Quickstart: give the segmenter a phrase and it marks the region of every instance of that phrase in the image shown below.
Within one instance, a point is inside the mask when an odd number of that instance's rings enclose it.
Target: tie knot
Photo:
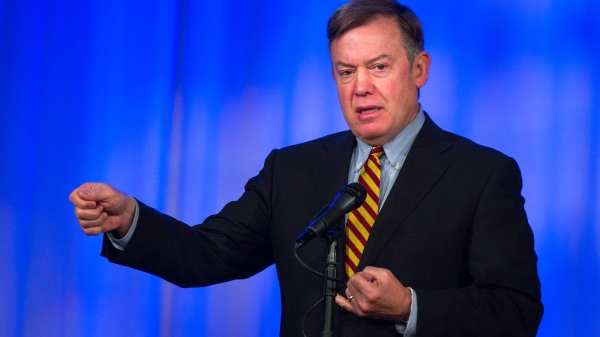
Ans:
[[[372,149],[369,156],[373,156],[378,159],[384,154],[384,150],[383,150],[382,146],[375,146],[377,147],[372,147]]]

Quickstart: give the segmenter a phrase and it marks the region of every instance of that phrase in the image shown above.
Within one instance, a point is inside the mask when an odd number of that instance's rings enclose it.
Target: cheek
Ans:
[[[387,88],[387,94],[390,99],[396,102],[400,100],[404,93],[404,84],[399,82],[400,83],[398,83]]]
[[[340,99],[340,101],[345,103],[346,104],[350,102],[352,97],[353,90],[351,86],[342,84],[339,84],[337,87],[338,96]]]
[[[337,92],[338,96],[338,100],[343,111],[344,115],[352,111],[352,92],[346,88],[339,88],[339,86]]]

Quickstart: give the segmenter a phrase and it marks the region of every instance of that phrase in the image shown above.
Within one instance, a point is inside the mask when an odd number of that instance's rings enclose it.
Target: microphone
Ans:
[[[323,211],[317,218],[310,223],[308,227],[296,240],[295,245],[295,249],[301,248],[314,238],[321,235],[326,231],[333,229],[343,218],[345,214],[359,207],[364,202],[367,193],[365,187],[356,181],[343,187],[328,208]]]

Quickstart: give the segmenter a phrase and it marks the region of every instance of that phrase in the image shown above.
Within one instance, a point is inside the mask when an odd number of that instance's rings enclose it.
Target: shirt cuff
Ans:
[[[410,287],[407,288],[411,291],[411,297],[412,301],[411,306],[411,310],[408,322],[404,323],[396,323],[396,329],[399,334],[403,334],[406,337],[412,337],[416,336],[417,312],[418,312],[417,297],[416,292]]]
[[[126,247],[132,235],[135,230],[138,220],[139,212],[139,206],[137,201],[134,197],[135,205],[135,212],[131,227],[125,236],[119,239],[115,237],[112,233],[108,232],[106,233],[114,248],[123,251]]]

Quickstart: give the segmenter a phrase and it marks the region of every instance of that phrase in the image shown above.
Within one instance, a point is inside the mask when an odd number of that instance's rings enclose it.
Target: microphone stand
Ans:
[[[334,310],[336,291],[336,282],[330,279],[324,279],[323,298],[323,316],[321,337],[332,337],[334,332],[333,323]],[[336,266],[337,262],[337,242],[333,238],[333,234],[329,233],[327,236],[328,249],[328,253],[326,261],[325,275],[336,280],[337,276],[337,270]]]
[[[312,272],[321,276],[325,276],[324,280],[323,295],[323,319],[321,337],[332,337],[334,332],[333,325],[334,311],[336,291],[336,283],[345,282],[341,280],[337,280],[337,271],[336,267],[337,261],[337,239],[345,234],[345,230],[338,230],[345,221],[345,214],[359,207],[365,200],[367,192],[364,186],[358,182],[354,182],[343,187],[329,207],[325,208],[309,226],[296,240],[294,246],[294,255],[302,265]],[[328,247],[328,255],[326,261],[326,267],[324,275],[308,266],[302,261],[297,251],[317,236],[326,236]],[[303,328],[305,314],[301,326],[303,334],[305,335]],[[309,311],[309,312],[318,305],[318,301]],[[338,237],[334,237],[339,233]]]

